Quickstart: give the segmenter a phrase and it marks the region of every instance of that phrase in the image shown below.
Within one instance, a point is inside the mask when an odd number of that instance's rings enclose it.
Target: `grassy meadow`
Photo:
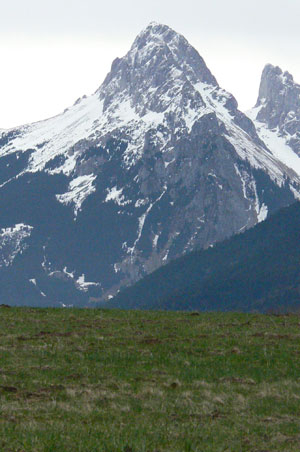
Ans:
[[[0,312],[0,452],[150,452],[241,452],[300,452],[300,317],[296,315],[269,315],[225,313],[191,313],[102,310],[9,308],[1,307]]]

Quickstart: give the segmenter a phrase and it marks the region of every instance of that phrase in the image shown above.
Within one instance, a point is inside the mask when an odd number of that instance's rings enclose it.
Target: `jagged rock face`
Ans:
[[[265,219],[268,213],[292,202],[300,191],[299,174],[274,156],[259,137],[251,120],[238,110],[236,99],[220,87],[200,56],[185,39],[166,26],[152,23],[136,39],[127,55],[114,61],[111,71],[94,95],[80,99],[62,114],[46,121],[3,132],[0,141],[0,225],[0,248],[5,237],[5,257],[0,257],[0,294],[6,302],[47,305],[72,304],[82,305],[111,297],[122,287],[132,283],[171,259],[196,248],[212,246],[216,242],[248,228]],[[13,259],[6,255],[9,248],[14,251]]]
[[[203,104],[200,94],[193,89],[193,85],[200,81],[217,87],[217,82],[206,66],[204,61],[195,49],[191,47],[184,37],[176,33],[168,27],[163,25],[153,23],[137,37],[127,55],[121,59],[117,58],[113,63],[110,72],[99,90],[100,98],[104,100],[104,111],[116,103],[116,99],[129,100],[134,107],[134,111],[142,117],[149,111],[160,113],[166,111],[169,107],[171,102],[176,99],[178,110],[187,109],[192,102],[191,108],[201,108]]]
[[[292,75],[287,72],[283,72],[279,67],[275,67],[269,64],[263,70],[259,92],[258,100],[254,110],[256,109],[256,120],[266,125],[270,130],[275,129],[278,135],[285,138],[287,144],[300,156],[300,85],[294,82]]]

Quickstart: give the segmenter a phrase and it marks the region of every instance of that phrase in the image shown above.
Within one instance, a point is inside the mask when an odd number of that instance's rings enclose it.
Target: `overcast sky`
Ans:
[[[231,92],[237,99],[241,110],[250,109],[256,102],[261,71],[266,63],[277,65],[292,73],[296,81],[300,82],[300,59],[299,54],[300,32],[299,22],[300,14],[300,4],[299,0],[188,0],[109,0],[0,0],[1,7],[0,22],[0,48],[1,60],[0,83],[0,128],[7,128],[55,115],[73,103],[80,96],[94,92],[102,82],[111,65],[112,60],[125,54],[137,34],[153,20],[166,24],[185,36],[202,56],[222,87]]]

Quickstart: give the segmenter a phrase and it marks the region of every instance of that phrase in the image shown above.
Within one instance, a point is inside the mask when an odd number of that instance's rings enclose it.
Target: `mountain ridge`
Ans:
[[[113,297],[122,287],[130,284],[169,261],[196,248],[206,248],[238,232],[248,229],[277,209],[293,202],[300,194],[300,174],[269,149],[258,134],[252,121],[239,110],[235,98],[220,87],[200,55],[183,37],[164,25],[152,24],[139,34],[126,56],[114,61],[110,72],[95,94],[80,99],[62,114],[48,120],[14,129],[2,134],[0,140],[0,251],[3,262],[9,259],[7,230],[11,231],[11,249],[19,249],[11,265],[1,267],[3,285],[0,294],[13,300],[22,292],[27,303],[33,298],[37,303],[60,305],[74,302],[86,304]],[[30,232],[19,246],[18,224]],[[18,279],[18,290],[12,294],[11,284]]]

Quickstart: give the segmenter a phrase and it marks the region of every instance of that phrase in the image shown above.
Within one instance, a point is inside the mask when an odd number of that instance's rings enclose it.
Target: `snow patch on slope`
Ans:
[[[47,162],[59,155],[68,151],[74,144],[83,139],[89,137],[96,128],[96,122],[102,114],[103,108],[103,104],[96,95],[92,95],[83,99],[78,103],[63,113],[52,118],[18,128],[19,134],[0,150],[0,156],[8,155],[17,151],[25,151],[29,149],[33,150],[29,161],[29,165],[27,171],[34,172],[39,171],[44,169]],[[69,175],[74,168],[76,160],[72,159],[74,164],[67,166],[64,170],[65,174]]]
[[[117,186],[115,186],[110,189],[107,189],[108,194],[107,195],[105,201],[106,202],[112,201],[118,205],[121,206],[131,203],[131,201],[127,201],[126,202],[125,197],[122,193],[123,192],[123,188],[122,188],[119,190],[118,191]]]
[[[142,235],[143,230],[146,219],[148,215],[152,209],[155,204],[159,202],[166,192],[167,191],[167,187],[165,186],[163,191],[160,195],[154,202],[149,205],[144,214],[141,215],[138,220],[138,234],[136,239],[132,247],[127,247],[127,253],[131,254],[132,257],[135,252],[136,248],[136,247]]]
[[[4,228],[0,230],[0,267],[5,266],[7,267],[11,265],[18,254],[22,254],[27,247],[25,240],[27,238],[31,235],[33,228],[32,226],[27,225],[20,223],[22,224],[17,224],[12,227],[8,228]]]
[[[37,282],[35,278],[31,278],[33,279],[29,279],[29,283],[30,282],[36,287],[40,294],[44,297],[46,297],[46,294],[38,288]]]
[[[243,194],[244,198],[249,201],[249,209],[251,209],[251,199],[255,198],[254,199],[254,206],[257,216],[258,222],[264,221],[267,217],[268,213],[268,207],[264,203],[260,204],[259,197],[258,197],[256,184],[254,179],[250,177],[248,173],[239,168],[236,163],[234,166],[236,173],[240,178],[242,186]],[[248,225],[246,225],[241,229],[243,229]]]
[[[251,120],[255,123],[256,129],[260,138],[267,146],[271,152],[273,156],[284,163],[287,167],[292,168],[300,177],[300,158],[292,149],[287,143],[287,139],[279,135],[279,129],[277,128],[273,130],[268,129],[264,124],[256,120],[257,114],[261,106],[250,110],[247,114]]]
[[[268,213],[268,208],[263,202],[259,209],[258,216],[257,214],[258,222],[264,221],[267,217]]]
[[[92,287],[100,287],[101,285],[100,283],[92,282],[86,282],[85,280],[85,276],[83,273],[76,281],[76,287],[80,290],[84,292],[88,292],[89,288]]]
[[[81,205],[88,196],[97,189],[92,185],[97,176],[90,174],[91,175],[80,176],[72,180],[69,185],[69,191],[63,194],[56,195],[57,200],[62,203],[66,205],[73,203],[74,205],[74,212],[76,217],[78,212],[81,208]]]

